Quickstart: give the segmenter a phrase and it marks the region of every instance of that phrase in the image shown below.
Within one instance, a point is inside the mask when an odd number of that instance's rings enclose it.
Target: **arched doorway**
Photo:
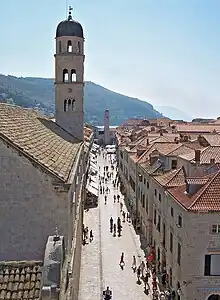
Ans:
[[[212,295],[210,295],[207,300],[220,300],[220,295],[214,294]]]

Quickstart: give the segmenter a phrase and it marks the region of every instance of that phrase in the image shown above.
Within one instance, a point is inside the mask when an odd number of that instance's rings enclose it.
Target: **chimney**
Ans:
[[[210,160],[210,164],[213,164],[211,165],[215,164],[215,158],[211,158]]]
[[[200,164],[201,150],[197,149],[195,151],[195,163]]]

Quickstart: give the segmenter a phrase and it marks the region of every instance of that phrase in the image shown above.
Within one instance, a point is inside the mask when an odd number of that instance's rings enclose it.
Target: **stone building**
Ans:
[[[219,180],[220,176],[219,169],[220,158],[219,135],[215,133],[206,135],[200,134],[193,140],[183,139],[175,133],[169,134],[163,134],[159,131],[145,133],[144,135],[138,134],[135,139],[132,128],[127,129],[122,126],[116,133],[118,149],[117,151],[122,189],[128,203],[136,200],[136,207],[132,216],[143,247],[148,255],[154,250],[154,261],[157,267],[157,273],[160,284],[164,274],[167,274],[168,281],[166,286],[176,293],[175,299],[182,300],[192,300],[196,299],[213,300],[220,300],[220,241],[218,220],[220,215],[220,185]],[[161,289],[166,288],[161,283]]]
[[[54,121],[36,111],[6,104],[0,102],[0,225],[2,229],[0,237],[0,274],[5,283],[10,282],[10,284],[0,285],[0,297],[11,299],[21,298],[36,299],[57,299],[60,295],[61,299],[77,299],[79,283],[81,249],[82,239],[83,209],[86,164],[93,139],[93,133],[88,127],[84,127],[83,108],[84,42],[82,25],[72,19],[70,11],[68,19],[59,24],[56,31],[56,52],[55,56],[56,74],[55,78],[56,106],[56,120]],[[15,283],[13,293],[10,287],[11,283]]]

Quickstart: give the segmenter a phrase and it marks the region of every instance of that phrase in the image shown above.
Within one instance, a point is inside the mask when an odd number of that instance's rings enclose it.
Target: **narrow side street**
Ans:
[[[110,193],[106,194],[99,194],[99,206],[90,210],[85,212],[84,223],[89,229],[93,231],[94,239],[91,243],[84,245],[82,251],[82,262],[80,282],[80,291],[79,300],[94,299],[103,299],[102,293],[108,285],[113,294],[111,299],[129,300],[150,299],[152,298],[144,293],[144,283],[137,284],[137,274],[132,271],[132,259],[135,254],[138,267],[143,259],[145,262],[143,250],[141,250],[139,241],[131,223],[126,221],[122,223],[122,234],[119,238],[117,233],[115,237],[110,232],[110,218],[112,217],[117,225],[117,217],[123,219],[120,210],[120,203],[114,203],[114,195],[120,195],[120,200],[124,204],[123,197],[120,193],[118,187],[114,188],[111,179],[104,186],[110,188]],[[104,159],[102,155],[98,157],[98,168],[100,165],[100,175],[103,176],[104,166],[110,166],[109,159]],[[120,258],[123,251],[125,265],[123,271],[120,266]],[[107,195],[107,204],[105,205],[104,195]],[[125,205],[123,205],[123,211],[127,212]],[[113,177],[114,179],[116,174],[115,169]],[[149,283],[152,281],[149,278]]]

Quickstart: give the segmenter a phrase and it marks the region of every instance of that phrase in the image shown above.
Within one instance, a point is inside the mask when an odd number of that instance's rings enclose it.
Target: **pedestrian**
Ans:
[[[133,257],[132,267],[134,274],[136,271],[136,258],[134,254]]]
[[[142,261],[140,265],[140,268],[142,277],[144,277],[145,265],[144,261]]]
[[[125,214],[126,216],[125,211],[123,211],[122,214],[123,218],[123,222],[125,222]]]
[[[140,282],[141,271],[140,266],[137,268],[137,276],[138,280],[136,281]]]
[[[90,232],[90,244],[93,240],[93,233],[91,229]]]
[[[124,259],[124,253],[122,252],[120,260],[120,266],[123,271],[123,269],[125,264]]]
[[[148,274],[146,271],[144,278],[144,291],[147,295],[149,293],[149,289],[148,280],[149,276],[148,278]]]
[[[121,201],[120,203],[120,212],[122,212],[123,207],[123,203]]]

